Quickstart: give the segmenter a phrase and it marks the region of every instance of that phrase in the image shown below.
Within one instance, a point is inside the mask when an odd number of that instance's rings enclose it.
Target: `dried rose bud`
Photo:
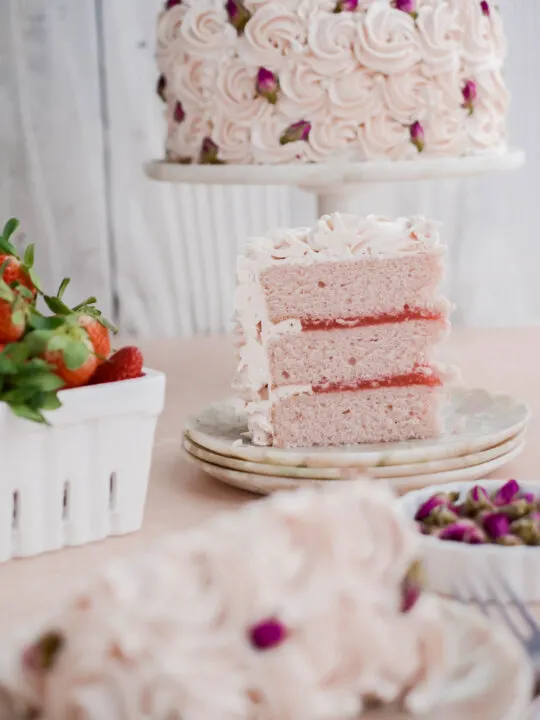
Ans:
[[[534,493],[528,492],[522,492],[524,493],[520,493],[520,498],[526,500],[529,504],[533,505],[535,504],[537,499]]]
[[[474,105],[477,98],[477,86],[475,82],[471,80],[467,80],[462,90],[463,98],[464,100],[463,107],[468,110],[469,115],[472,115],[474,112]]]
[[[440,540],[445,540],[470,544],[482,544],[487,542],[487,537],[481,528],[471,521],[467,520],[462,520],[445,527],[437,532],[436,535]]]
[[[410,567],[402,583],[401,606],[401,612],[406,613],[412,609],[420,597],[424,583],[424,575],[422,566],[419,561],[414,561]]]
[[[334,9],[334,13],[338,13],[346,11],[352,12],[356,10],[358,6],[358,0],[337,0],[337,2]]]
[[[422,152],[424,150],[425,144],[424,129],[419,121],[415,121],[410,127],[410,135],[411,143],[417,148],[418,152]]]
[[[37,641],[25,649],[22,656],[22,663],[25,670],[33,672],[46,671],[50,670],[53,666],[65,643],[64,637],[58,631],[49,631],[41,636]]]
[[[438,505],[431,513],[427,521],[431,525],[442,527],[457,522],[459,519],[459,515],[452,510],[449,506],[443,505]]]
[[[444,493],[439,493],[432,496],[419,507],[415,515],[415,521],[422,521],[427,520],[435,508],[442,506],[448,506],[449,502],[448,496]]]
[[[175,6],[182,4],[182,0],[166,0],[165,7],[166,10],[168,10]]]
[[[484,529],[492,540],[496,540],[500,537],[507,535],[510,530],[510,522],[508,518],[504,513],[498,512],[494,512],[492,513],[488,513],[482,520]]]
[[[516,546],[524,544],[522,540],[515,535],[509,534],[498,537],[496,540],[496,544],[506,546]]]
[[[540,523],[536,520],[528,517],[526,518],[521,518],[512,522],[510,528],[511,532],[522,540],[527,545],[540,545]]]
[[[280,144],[285,145],[289,143],[300,141],[307,141],[311,131],[311,123],[303,120],[289,126],[280,137]]]
[[[254,647],[260,650],[268,650],[280,644],[286,639],[287,633],[285,626],[278,620],[274,618],[269,618],[258,623],[249,630],[249,634],[251,643]]]
[[[418,15],[416,11],[416,0],[393,0],[393,7],[410,15],[414,19],[416,19]]]
[[[174,113],[174,119],[176,123],[182,123],[185,119],[186,115],[182,105],[180,102],[177,102],[175,106]]]
[[[206,164],[215,165],[224,164],[224,162],[218,158],[218,154],[219,150],[218,146],[207,136],[203,141],[199,158],[199,162],[202,164]]]
[[[503,513],[512,520],[515,520],[523,517],[527,515],[534,509],[534,505],[530,503],[524,498],[517,498],[507,505],[500,507],[499,511]]]
[[[226,11],[228,15],[229,21],[237,31],[238,34],[242,34],[248,21],[251,19],[251,13],[245,6],[241,0],[227,0],[226,5]]]
[[[164,75],[160,75],[156,87],[156,92],[163,102],[166,102],[167,100],[165,93],[166,87],[167,85],[166,80]]]
[[[490,6],[487,0],[482,0],[480,3],[481,9],[483,14],[488,17],[490,16]]]
[[[269,103],[276,105],[279,88],[279,83],[278,76],[271,71],[263,67],[258,70],[256,82],[256,90],[259,95],[267,99]]]
[[[483,510],[492,509],[493,505],[488,493],[483,487],[476,485],[467,493],[465,504],[465,512],[470,515],[473,515]]]
[[[520,487],[516,480],[510,479],[493,494],[493,504],[498,507],[506,505],[512,502],[520,493]]]

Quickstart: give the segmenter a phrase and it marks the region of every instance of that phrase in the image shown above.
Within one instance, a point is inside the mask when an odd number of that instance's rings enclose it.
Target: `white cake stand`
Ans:
[[[149,161],[145,166],[145,171],[150,178],[160,181],[180,184],[259,185],[281,185],[294,186],[317,196],[318,215],[339,211],[358,210],[358,200],[368,192],[370,185],[393,182],[467,177],[518,169],[525,164],[525,153],[522,149],[510,148],[505,152],[460,158],[424,158],[413,161],[310,164],[304,165],[183,165],[160,160]]]

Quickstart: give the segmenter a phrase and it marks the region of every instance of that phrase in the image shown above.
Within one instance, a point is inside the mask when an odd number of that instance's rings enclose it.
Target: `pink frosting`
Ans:
[[[240,32],[230,23],[223,0],[185,0],[160,14],[158,26],[157,60],[167,85],[167,102],[172,108],[180,101],[188,122],[204,122],[222,160],[231,164],[321,162],[340,158],[348,160],[415,159],[426,156],[457,156],[505,149],[508,94],[499,74],[507,52],[500,14],[493,4],[488,17],[477,0],[416,0],[412,14],[389,0],[361,0],[355,8],[335,12],[336,0],[244,0],[243,5],[250,18]],[[169,155],[199,161],[199,145],[188,141],[171,122],[167,144]],[[307,142],[279,145],[283,131],[301,121],[309,122],[313,127]],[[426,135],[422,154],[410,142],[409,127],[419,121]],[[276,84],[271,94],[258,93],[257,78],[261,68],[272,75]],[[465,82],[474,82],[478,90],[473,112],[464,105],[462,92]]]

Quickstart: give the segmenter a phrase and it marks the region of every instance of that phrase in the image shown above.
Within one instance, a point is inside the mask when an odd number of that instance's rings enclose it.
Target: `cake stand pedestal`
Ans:
[[[525,153],[522,149],[511,148],[503,153],[482,155],[460,158],[424,158],[413,161],[310,164],[302,165],[183,165],[160,160],[150,161],[145,166],[146,174],[151,178],[159,181],[184,184],[255,185],[280,185],[293,186],[316,195],[318,216],[334,212],[359,212],[358,203],[369,191],[369,187],[391,182],[409,182],[421,180],[461,178],[518,169],[525,164]]]

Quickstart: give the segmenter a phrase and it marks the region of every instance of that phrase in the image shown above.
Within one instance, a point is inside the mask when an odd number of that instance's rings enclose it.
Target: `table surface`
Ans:
[[[184,460],[181,447],[182,429],[186,417],[206,404],[229,395],[229,385],[234,369],[234,356],[230,339],[217,337],[141,343],[148,365],[168,374],[166,408],[159,422],[145,519],[143,529],[137,534],[22,560],[15,560],[0,566],[0,632],[8,630],[15,623],[30,621],[36,615],[55,610],[86,578],[113,556],[145,547],[153,538],[189,527],[221,510],[233,508],[254,498],[251,494],[221,484],[207,477]],[[539,479],[540,453],[540,380],[539,376],[540,328],[526,329],[454,330],[445,350],[445,359],[461,368],[466,385],[511,393],[527,401],[533,413],[526,449],[520,457],[492,475],[501,478]]]

